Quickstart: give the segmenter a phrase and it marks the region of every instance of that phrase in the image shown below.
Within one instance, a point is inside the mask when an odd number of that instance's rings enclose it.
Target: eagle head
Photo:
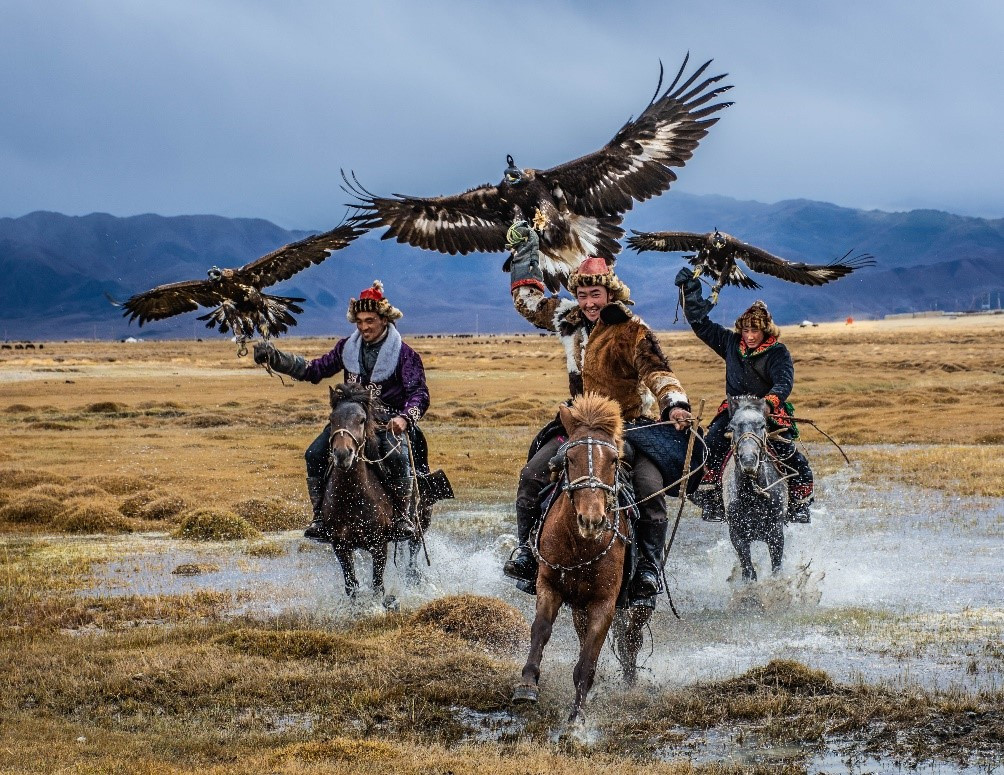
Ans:
[[[211,281],[216,282],[220,281],[223,277],[223,270],[222,270],[215,266],[214,266],[207,272],[208,276]]]
[[[525,181],[523,170],[516,166],[511,155],[507,155],[506,159],[508,166],[504,173],[503,182],[512,185],[517,185]]]
[[[716,228],[712,236],[710,241],[713,248],[717,250],[723,248],[727,243],[726,239]]]

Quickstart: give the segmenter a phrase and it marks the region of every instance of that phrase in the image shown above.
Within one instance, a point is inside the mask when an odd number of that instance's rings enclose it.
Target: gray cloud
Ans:
[[[0,116],[0,214],[16,216],[38,208],[74,213],[204,213],[266,217],[288,227],[321,228],[340,218],[347,196],[337,187],[339,167],[351,168],[377,193],[447,194],[500,177],[506,152],[526,166],[547,167],[598,148],[652,96],[660,57],[671,72],[689,49],[697,62],[714,56],[716,71],[729,71],[735,103],[701,145],[674,188],[767,201],[801,197],[886,209],[929,207],[992,217],[1003,215],[999,41],[1004,35],[1004,8],[990,2],[847,2],[836,4],[722,2],[702,4],[654,2],[470,2],[280,3],[213,0],[138,3],[110,0],[55,4],[16,0],[5,4],[5,22],[0,28],[0,84],[6,108]]]

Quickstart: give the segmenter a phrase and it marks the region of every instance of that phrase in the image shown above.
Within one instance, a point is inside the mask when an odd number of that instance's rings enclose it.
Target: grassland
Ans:
[[[403,772],[692,772],[690,762],[651,762],[682,728],[704,729],[727,723],[774,741],[817,747],[828,734],[858,735],[868,747],[918,758],[1004,750],[1000,694],[973,696],[921,695],[838,684],[797,664],[770,664],[731,681],[674,692],[624,694],[621,721],[596,745],[547,742],[564,709],[559,693],[544,693],[541,705],[496,741],[480,742],[466,715],[504,713],[518,649],[512,612],[490,600],[451,601],[449,610],[471,614],[451,619],[436,609],[344,622],[315,617],[235,618],[230,592],[114,597],[82,592],[96,567],[111,560],[116,546],[103,541],[61,540],[60,534],[173,533],[184,539],[207,524],[227,526],[251,555],[285,551],[259,534],[302,525],[306,519],[302,453],[326,420],[328,388],[272,379],[224,342],[54,343],[33,351],[0,351],[0,669],[0,770],[7,772]],[[980,498],[1004,496],[1004,318],[829,326],[783,332],[796,360],[795,408],[838,440],[854,461],[854,477],[875,487],[891,480]],[[463,503],[507,503],[531,436],[567,394],[563,353],[554,338],[509,337],[411,339],[426,363],[434,405],[425,422],[434,467],[446,469]],[[706,398],[711,411],[722,397],[722,361],[687,332],[661,335],[665,350],[692,399]],[[842,458],[811,427],[802,427],[818,477],[842,467]],[[326,353],[333,341],[290,339],[287,348],[308,355]],[[479,639],[493,621],[503,623],[495,638]],[[803,771],[797,761],[769,771]],[[712,764],[695,769],[723,773],[731,768]]]

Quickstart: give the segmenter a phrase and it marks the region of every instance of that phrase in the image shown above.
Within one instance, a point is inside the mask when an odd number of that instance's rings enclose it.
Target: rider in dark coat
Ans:
[[[510,228],[509,242],[513,253],[511,268],[511,290],[516,311],[537,327],[557,332],[565,348],[571,396],[590,390],[617,401],[627,428],[650,425],[661,418],[672,425],[653,425],[651,434],[664,452],[643,453],[636,443],[632,476],[640,517],[635,527],[639,562],[629,590],[632,602],[651,598],[659,592],[668,522],[665,494],[655,494],[682,475],[683,455],[672,455],[686,446],[686,429],[691,418],[689,401],[651,329],[629,309],[629,290],[601,258],[586,258],[568,279],[568,287],[576,298],[547,297],[539,262],[538,237],[525,223]],[[548,432],[550,425],[535,440],[528,462],[521,472],[516,502],[517,534],[520,546],[503,570],[508,576],[524,581],[536,580],[537,563],[529,544],[533,527],[540,517],[539,496],[549,477],[548,464],[564,439]]]
[[[358,329],[350,336],[339,340],[328,354],[308,362],[301,356],[284,353],[268,342],[255,345],[254,358],[257,363],[267,363],[272,370],[314,384],[344,371],[343,382],[363,384],[378,401],[386,425],[377,430],[384,478],[395,500],[395,540],[414,536],[414,528],[410,512],[413,485],[407,450],[400,437],[407,432],[410,436],[420,474],[428,470],[424,455],[426,447],[417,425],[429,406],[430,399],[421,357],[402,340],[394,322],[404,315],[383,297],[383,284],[376,280],[372,287],[361,292],[359,299],[350,299],[347,317]],[[322,505],[329,453],[329,429],[327,425],[306,451],[307,487],[313,510],[313,520],[304,533],[307,538],[326,541],[328,536],[322,520]]]
[[[729,424],[728,398],[749,395],[765,399],[771,410],[771,429],[779,431],[770,444],[780,461],[795,472],[789,480],[789,521],[806,523],[810,521],[809,505],[812,501],[813,475],[807,459],[796,447],[797,428],[792,420],[793,410],[788,398],[793,388],[794,368],[788,348],[779,341],[780,332],[764,303],[758,300],[736,320],[733,332],[710,320],[708,316],[713,304],[703,298],[700,282],[689,268],[683,268],[677,275],[675,283],[683,290],[685,315],[696,335],[726,361],[726,401],[722,403],[705,436],[709,449],[704,481],[713,485],[695,494],[694,500],[702,506],[705,519],[717,521],[723,518],[721,487],[721,472],[730,444],[725,435]]]

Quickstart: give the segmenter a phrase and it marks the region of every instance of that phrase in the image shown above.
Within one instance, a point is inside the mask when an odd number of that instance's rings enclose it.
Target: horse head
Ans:
[[[731,417],[729,428],[732,438],[732,447],[735,458],[744,475],[754,477],[767,450],[767,420],[769,409],[767,402],[763,399],[752,396],[739,396],[729,398],[729,406]]]
[[[329,418],[329,447],[332,463],[344,469],[350,469],[359,457],[360,452],[373,432],[373,426],[370,394],[364,387],[350,384],[341,384],[333,388],[329,388],[331,411]]]
[[[617,470],[622,449],[622,423],[619,405],[596,393],[587,393],[576,398],[571,407],[561,405],[559,415],[569,438],[565,446],[565,488],[576,514],[578,531],[583,538],[597,539],[609,526],[607,517],[616,500]]]

